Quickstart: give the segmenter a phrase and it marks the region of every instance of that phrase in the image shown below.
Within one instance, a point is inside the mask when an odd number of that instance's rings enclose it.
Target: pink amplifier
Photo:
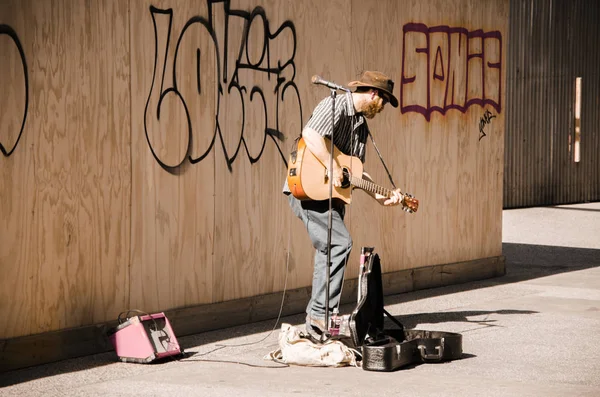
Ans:
[[[124,362],[149,363],[164,358],[182,354],[183,352],[179,345],[170,323],[164,313],[147,314],[129,317],[124,321],[121,317],[125,312],[119,314],[119,325],[109,332],[109,338],[120,360]],[[131,310],[124,316],[127,317],[131,311],[140,312],[137,310]]]

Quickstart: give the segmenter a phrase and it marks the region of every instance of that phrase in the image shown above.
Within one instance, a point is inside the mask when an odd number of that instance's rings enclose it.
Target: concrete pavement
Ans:
[[[114,353],[106,353],[0,374],[0,396],[245,396],[286,396],[290,395],[341,396],[600,396],[600,291],[600,203],[508,210],[503,211],[503,253],[506,258],[507,273],[505,277],[385,297],[385,308],[409,328],[456,332],[463,334],[463,358],[449,363],[416,365],[391,373],[371,372],[352,367],[327,368],[287,367],[262,358],[277,347],[278,325],[272,320],[186,337],[178,339],[188,354],[182,360],[148,365],[119,363]],[[280,320],[297,326],[303,322],[303,315],[295,315]],[[340,312],[349,313],[354,308],[346,305]]]

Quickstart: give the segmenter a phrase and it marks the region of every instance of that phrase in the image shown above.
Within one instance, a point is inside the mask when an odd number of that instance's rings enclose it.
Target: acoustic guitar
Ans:
[[[329,198],[329,179],[327,173],[327,169],[308,148],[303,138],[300,138],[296,150],[291,153],[288,163],[287,182],[292,193],[297,199],[302,200],[310,199],[315,200],[325,200]],[[333,155],[342,169],[343,173],[343,181],[340,187],[332,186],[332,197],[340,199],[348,205],[352,199],[352,188],[359,188],[388,198],[393,196],[392,190],[383,187],[363,178],[363,165],[359,158],[343,154],[335,146]],[[401,205],[403,210],[409,213],[417,212],[419,201],[408,193],[401,193]]]

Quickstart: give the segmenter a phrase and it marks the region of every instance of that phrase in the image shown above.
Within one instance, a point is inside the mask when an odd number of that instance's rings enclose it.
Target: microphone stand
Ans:
[[[329,311],[331,263],[331,243],[332,225],[333,177],[333,165],[334,141],[335,113],[336,106],[335,102],[338,89],[348,93],[352,92],[347,88],[328,81],[323,80],[320,76],[316,75],[312,77],[312,83],[324,85],[330,88],[332,102],[331,123],[331,137],[329,163],[329,203],[328,222],[327,245],[326,285],[325,314],[325,323],[326,331],[320,336],[321,342],[324,342],[329,335],[329,323],[330,319],[329,315]]]
[[[326,288],[325,295],[326,293],[325,306],[325,324],[328,335],[329,333],[329,325],[330,320],[329,313],[330,286],[331,246],[332,224],[332,215],[333,173],[334,134],[335,118],[335,102],[337,94],[336,90],[332,88],[330,91],[332,102],[331,123],[332,127],[331,132],[329,166],[329,196],[328,201],[329,205],[328,216],[327,250],[326,282]],[[323,335],[321,335],[321,339],[323,339]]]
[[[327,245],[327,255],[326,278],[326,288],[325,295],[326,293],[325,306],[325,323],[327,334],[329,334],[330,319],[329,312],[330,288],[331,247],[332,225],[332,221],[333,185],[333,164],[334,142],[335,112],[336,107],[335,103],[338,89],[350,93],[349,89],[341,87],[330,87],[330,94],[332,101],[331,124],[330,156],[329,157],[329,201],[328,222]],[[321,342],[325,342],[324,335],[321,335]]]

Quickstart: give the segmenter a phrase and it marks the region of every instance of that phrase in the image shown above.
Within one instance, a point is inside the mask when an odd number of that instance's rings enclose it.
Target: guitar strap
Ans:
[[[389,179],[394,189],[397,189],[392,177],[380,152],[370,131],[369,129],[368,133],[370,137],[374,147],[385,169]]]
[[[368,134],[379,157],[385,169],[392,186],[396,189],[398,189],[394,182],[393,179],[377,145],[376,144],[374,139],[369,129],[368,130]],[[356,118],[355,109],[353,104],[353,100],[350,92],[347,92],[347,95],[349,106],[347,110],[349,116],[352,116],[352,126],[354,126]],[[353,143],[354,134],[351,134],[351,147],[354,148],[354,141]]]

